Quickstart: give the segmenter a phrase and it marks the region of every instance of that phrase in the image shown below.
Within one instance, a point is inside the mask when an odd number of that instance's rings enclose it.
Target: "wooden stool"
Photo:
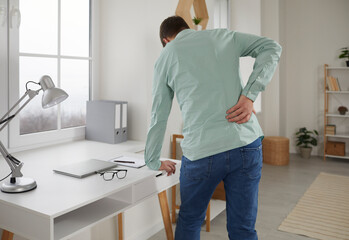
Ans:
[[[268,136],[270,137],[265,137],[262,142],[263,148],[263,162],[268,164],[281,166],[282,165],[288,165],[289,163],[289,139],[285,137],[273,136]]]

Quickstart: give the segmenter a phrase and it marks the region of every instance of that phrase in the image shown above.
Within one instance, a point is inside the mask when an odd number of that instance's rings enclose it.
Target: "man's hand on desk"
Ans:
[[[164,160],[166,161],[161,161],[161,165],[159,169],[160,170],[165,170],[167,172],[167,176],[169,176],[175,173],[176,169],[176,163],[173,162],[168,160]]]

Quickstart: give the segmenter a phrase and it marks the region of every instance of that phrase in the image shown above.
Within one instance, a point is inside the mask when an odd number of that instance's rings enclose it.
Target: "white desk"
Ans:
[[[104,181],[98,174],[82,179],[78,179],[54,173],[52,169],[56,166],[92,158],[103,159],[109,159],[123,152],[136,152],[144,149],[144,143],[132,141],[114,145],[87,141],[79,141],[71,143],[63,144],[17,153],[13,155],[24,162],[23,173],[25,177],[32,177],[37,181],[38,187],[33,191],[17,194],[0,193],[0,227],[14,233],[30,239],[45,240],[51,240],[66,239],[94,225],[103,220],[113,217],[144,200],[167,189],[179,182],[179,170],[175,175],[155,177],[157,171],[152,171],[145,167],[138,169],[129,168],[126,179],[115,179],[109,182]],[[162,207],[163,214],[168,212],[167,202]]]

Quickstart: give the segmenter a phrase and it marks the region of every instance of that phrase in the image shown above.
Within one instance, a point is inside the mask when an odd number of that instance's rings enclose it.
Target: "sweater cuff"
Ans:
[[[255,102],[255,101],[258,96],[258,94],[261,92],[255,91],[257,92],[253,92],[248,90],[245,91],[245,89],[242,93],[242,95],[246,96],[248,98],[254,102]]]
[[[154,162],[149,162],[147,165],[150,169],[155,170],[159,170],[159,169],[161,165],[161,161],[159,160]]]

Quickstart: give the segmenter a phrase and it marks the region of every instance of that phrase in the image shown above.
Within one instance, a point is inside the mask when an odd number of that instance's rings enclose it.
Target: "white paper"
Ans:
[[[145,166],[145,163],[144,158],[140,158],[124,156],[119,156],[121,157],[112,158],[114,159],[108,160],[114,162],[121,166],[125,166],[129,167],[138,168]],[[129,162],[133,162],[131,163],[125,163],[121,161]]]

